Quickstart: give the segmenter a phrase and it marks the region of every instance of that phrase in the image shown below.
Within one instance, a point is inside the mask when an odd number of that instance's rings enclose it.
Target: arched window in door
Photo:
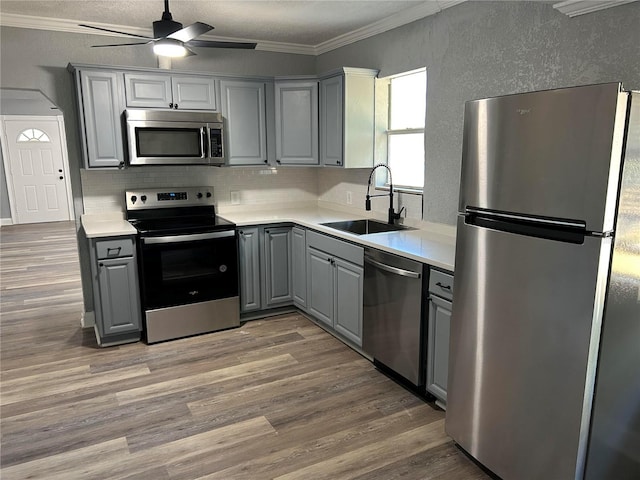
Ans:
[[[38,129],[34,128],[30,128],[22,131],[18,136],[17,142],[50,142],[49,136],[44,132]]]

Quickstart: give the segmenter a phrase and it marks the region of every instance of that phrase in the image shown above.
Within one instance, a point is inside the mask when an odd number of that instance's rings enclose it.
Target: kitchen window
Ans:
[[[425,68],[393,76],[386,79],[388,83],[388,113],[386,135],[387,164],[392,171],[394,189],[411,193],[422,193],[424,182],[424,167],[425,163],[424,140],[427,82]],[[383,188],[388,185],[388,178],[377,181],[379,186]]]

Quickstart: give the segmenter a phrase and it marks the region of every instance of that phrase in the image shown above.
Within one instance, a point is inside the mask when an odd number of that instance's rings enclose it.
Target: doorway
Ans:
[[[63,116],[1,116],[2,151],[12,222],[16,224],[66,221],[74,219]]]

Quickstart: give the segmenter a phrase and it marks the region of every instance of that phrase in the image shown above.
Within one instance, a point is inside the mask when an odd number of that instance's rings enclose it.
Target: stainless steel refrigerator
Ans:
[[[504,480],[553,479],[640,479],[640,92],[625,92],[619,82],[505,96],[467,102],[465,106],[462,169],[455,266],[456,283],[451,324],[446,431],[468,453]]]

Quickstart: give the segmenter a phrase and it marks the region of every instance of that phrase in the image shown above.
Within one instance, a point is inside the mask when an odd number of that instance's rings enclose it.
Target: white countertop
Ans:
[[[340,211],[317,207],[307,207],[303,208],[279,208],[259,210],[251,209],[241,209],[226,211],[218,215],[240,226],[286,223],[293,223],[365,246],[395,254],[450,271],[454,270],[455,246],[455,236],[427,224],[417,229],[362,235],[357,235],[320,225],[323,223],[366,218],[366,216],[354,212]],[[137,234],[135,228],[125,220],[121,212],[100,214],[86,214],[82,216],[82,224],[87,238],[93,238]]]
[[[411,230],[361,235],[352,234],[321,225],[328,222],[366,218],[365,216],[341,211],[313,207],[311,208],[299,208],[264,210],[229,211],[218,214],[224,218],[240,226],[256,225],[280,223],[293,223],[365,246],[371,247],[408,258],[453,272],[454,268],[455,248],[455,235],[447,234],[428,226]]]
[[[81,218],[81,222],[87,238],[91,238],[106,237],[124,235],[134,235],[138,232],[129,222],[125,220],[122,213],[116,212],[117,213],[94,214],[84,214]]]

